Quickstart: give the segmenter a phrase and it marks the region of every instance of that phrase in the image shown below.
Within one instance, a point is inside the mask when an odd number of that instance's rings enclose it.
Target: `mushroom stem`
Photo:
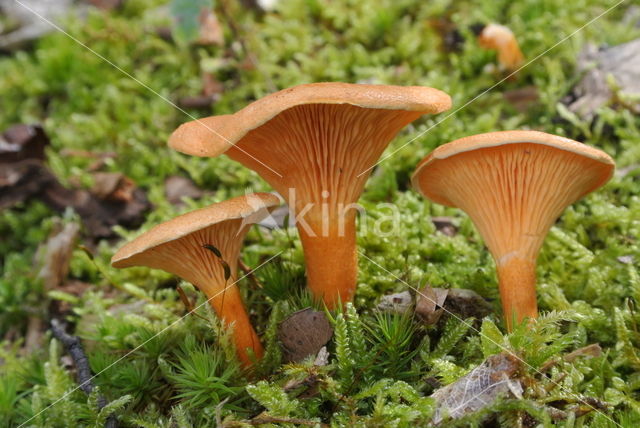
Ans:
[[[227,325],[233,325],[233,330],[232,334],[239,358],[244,367],[249,367],[253,362],[247,349],[251,349],[255,360],[259,360],[263,355],[263,347],[252,325],[247,312],[238,288],[236,287],[227,287],[224,292],[207,295],[210,304],[213,308],[220,319]],[[233,276],[228,282],[235,283]]]
[[[504,316],[506,321],[508,331],[512,331],[514,324],[520,323],[526,318],[536,318],[538,314],[537,308],[536,291],[536,266],[535,262],[517,257],[503,257],[497,260],[497,271],[499,282],[499,287]]]
[[[353,299],[357,283],[357,261],[355,216],[348,216],[341,227],[332,222],[331,227],[323,233],[322,226],[309,223],[309,229],[298,227],[305,258],[307,281],[307,285],[315,298],[322,299],[329,309],[335,309],[340,303],[345,304]]]

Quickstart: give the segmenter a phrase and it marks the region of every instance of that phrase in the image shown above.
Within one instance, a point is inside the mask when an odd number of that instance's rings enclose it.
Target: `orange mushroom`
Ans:
[[[144,266],[164,270],[180,277],[194,284],[205,294],[216,313],[227,325],[233,324],[233,337],[240,360],[246,367],[252,363],[247,348],[251,349],[256,358],[260,358],[263,353],[262,345],[250,321],[237,286],[237,265],[241,244],[252,222],[260,220],[268,215],[269,209],[280,204],[280,200],[276,195],[265,193],[256,193],[227,200],[180,216],[156,226],[125,245],[112,257],[111,264],[117,268]]]
[[[340,301],[346,303],[352,299],[357,281],[357,268],[354,203],[359,199],[370,171],[365,171],[375,163],[389,143],[402,128],[424,114],[440,112],[450,108],[451,100],[447,94],[433,88],[335,83],[316,83],[297,86],[266,96],[232,115],[215,116],[183,124],[171,136],[168,144],[175,149],[189,155],[215,157],[223,153],[257,172],[283,196],[294,211],[305,255],[308,285],[314,295],[332,308]]]
[[[515,71],[524,63],[524,57],[517,41],[513,33],[508,27],[497,24],[488,24],[479,31],[478,40],[480,46],[485,49],[496,50],[498,55],[498,62],[503,68],[509,71]]]
[[[566,207],[607,182],[614,172],[614,161],[606,153],[570,139],[535,131],[507,131],[476,135],[460,139],[439,147],[419,163],[412,179],[413,186],[426,197],[437,203],[460,208],[467,213],[477,227],[496,263],[501,299],[508,328],[512,328],[514,320],[520,323],[525,317],[535,318],[537,314],[536,291],[536,259],[547,232]]]

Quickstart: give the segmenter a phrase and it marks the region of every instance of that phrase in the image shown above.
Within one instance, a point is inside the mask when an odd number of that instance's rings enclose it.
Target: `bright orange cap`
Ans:
[[[570,139],[535,131],[506,131],[476,135],[460,139],[439,147],[419,163],[412,178],[413,185],[422,194],[433,201],[444,205],[458,207],[467,213],[475,224],[495,259],[499,276],[502,301],[509,327],[513,314],[518,322],[525,317],[535,317],[537,313],[535,290],[535,264],[539,250],[549,229],[566,207],[607,182],[614,172],[614,161],[606,153]]]
[[[280,204],[280,200],[276,195],[265,193],[255,193],[221,202],[180,216],[156,226],[125,245],[113,257],[111,262],[114,267],[121,268],[136,266],[145,266],[166,271],[176,275],[192,283],[205,293],[216,313],[228,324],[234,323],[234,337],[241,361],[247,366],[251,362],[246,348],[251,348],[258,359],[262,354],[262,346],[252,326],[235,282],[237,277],[237,264],[241,244],[250,226],[268,215],[269,209]],[[212,246],[220,252],[220,258],[212,251],[204,246]],[[229,277],[225,278],[225,263],[227,264]]]
[[[355,237],[355,209],[350,205],[358,200],[370,171],[388,144],[403,127],[424,114],[440,112],[449,108],[452,102],[447,94],[433,88],[335,83],[313,83],[294,87],[266,96],[234,114],[211,117],[183,124],[171,135],[169,143],[172,148],[191,155],[214,157],[224,153],[257,172],[283,196],[298,215],[296,219],[304,249],[307,268],[308,285],[316,296],[332,307],[340,300],[344,303],[351,300],[355,289],[357,273]]]

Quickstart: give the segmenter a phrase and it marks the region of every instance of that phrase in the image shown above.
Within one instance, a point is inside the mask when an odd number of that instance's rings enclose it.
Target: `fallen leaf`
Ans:
[[[0,137],[0,163],[12,163],[27,159],[35,159],[44,160],[45,156],[44,150],[51,142],[40,125],[31,125],[19,124],[9,127]]]
[[[120,173],[109,172],[93,173],[94,183],[91,192],[98,197],[106,201],[121,202],[128,202],[132,201],[134,197],[135,185],[131,179]]]
[[[37,159],[26,159],[14,163],[4,164],[0,164],[0,210],[8,208],[25,201],[41,193],[44,188],[59,184],[54,175]]]
[[[283,347],[285,358],[288,362],[299,362],[311,355],[317,355],[321,348],[326,345],[333,335],[333,330],[324,313],[309,308],[296,312],[280,323],[278,330],[278,337]]]
[[[82,7],[75,6],[73,0],[29,0],[28,7],[16,1],[0,1],[0,15],[4,15],[12,21],[17,23],[16,28],[5,34],[0,35],[0,50],[5,50],[10,51],[20,49],[43,36],[55,30],[56,26],[51,25],[51,21],[59,27],[64,25],[70,15],[80,15]]]
[[[623,105],[636,113],[640,113],[640,103],[631,100],[640,96],[640,38],[626,43],[612,47],[599,49],[593,44],[587,44],[578,57],[578,63],[577,68],[579,72],[586,73],[577,85],[573,88],[572,95],[565,101],[570,111],[585,119],[591,119],[599,108],[613,102]],[[615,94],[611,87],[611,79],[616,87]]]
[[[405,313],[411,309],[414,303],[412,295],[409,291],[403,291],[403,292],[386,295],[382,296],[376,308],[384,312],[401,313]]]
[[[425,324],[430,325],[436,324],[438,322],[444,311],[443,306],[448,295],[450,289],[436,288],[427,286],[417,291],[415,313]]]
[[[543,373],[547,371],[552,367],[556,365],[561,361],[572,362],[581,357],[591,358],[600,357],[602,354],[602,349],[598,343],[594,343],[577,349],[567,354],[560,358],[558,357],[553,357],[548,361],[543,364],[540,368],[539,371]]]
[[[113,226],[136,227],[142,223],[145,214],[151,207],[144,191],[136,187],[131,180],[121,175],[115,176],[107,175],[100,189],[96,189],[99,195],[95,195],[85,189],[72,189],[64,187],[39,158],[30,158],[9,162],[0,162],[0,209],[4,209],[33,198],[37,198],[56,211],[63,212],[71,206],[81,217],[89,235],[96,238],[114,237]],[[37,154],[37,150],[27,152]]]
[[[440,424],[446,418],[458,419],[468,414],[475,412],[493,404],[498,398],[507,396],[521,399],[523,390],[518,376],[521,365],[520,360],[515,356],[504,352],[487,358],[483,363],[455,382],[435,391],[431,397],[436,401],[436,409],[433,418],[433,424]]]
[[[58,223],[54,227],[49,237],[45,243],[40,246],[36,254],[36,258],[39,262],[40,266],[37,277],[43,281],[44,289],[48,291],[56,289],[62,285],[68,274],[71,256],[80,228],[78,224],[74,223],[69,223],[63,226]]]

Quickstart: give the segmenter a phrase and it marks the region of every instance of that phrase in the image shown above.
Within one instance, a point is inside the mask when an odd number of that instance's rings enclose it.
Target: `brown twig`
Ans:
[[[242,262],[242,260],[238,259],[238,266],[240,269],[249,279],[256,287],[262,289],[264,286],[260,283],[255,275],[254,270]]]
[[[79,338],[68,334],[58,320],[54,319],[51,322],[51,329],[54,337],[62,343],[73,360],[77,373],[79,388],[88,395],[93,391],[95,387],[91,381],[92,375],[88,359],[84,351]],[[117,428],[118,424],[115,414],[108,415],[104,428]],[[97,401],[99,410],[104,408],[108,403],[104,396],[98,394]]]

